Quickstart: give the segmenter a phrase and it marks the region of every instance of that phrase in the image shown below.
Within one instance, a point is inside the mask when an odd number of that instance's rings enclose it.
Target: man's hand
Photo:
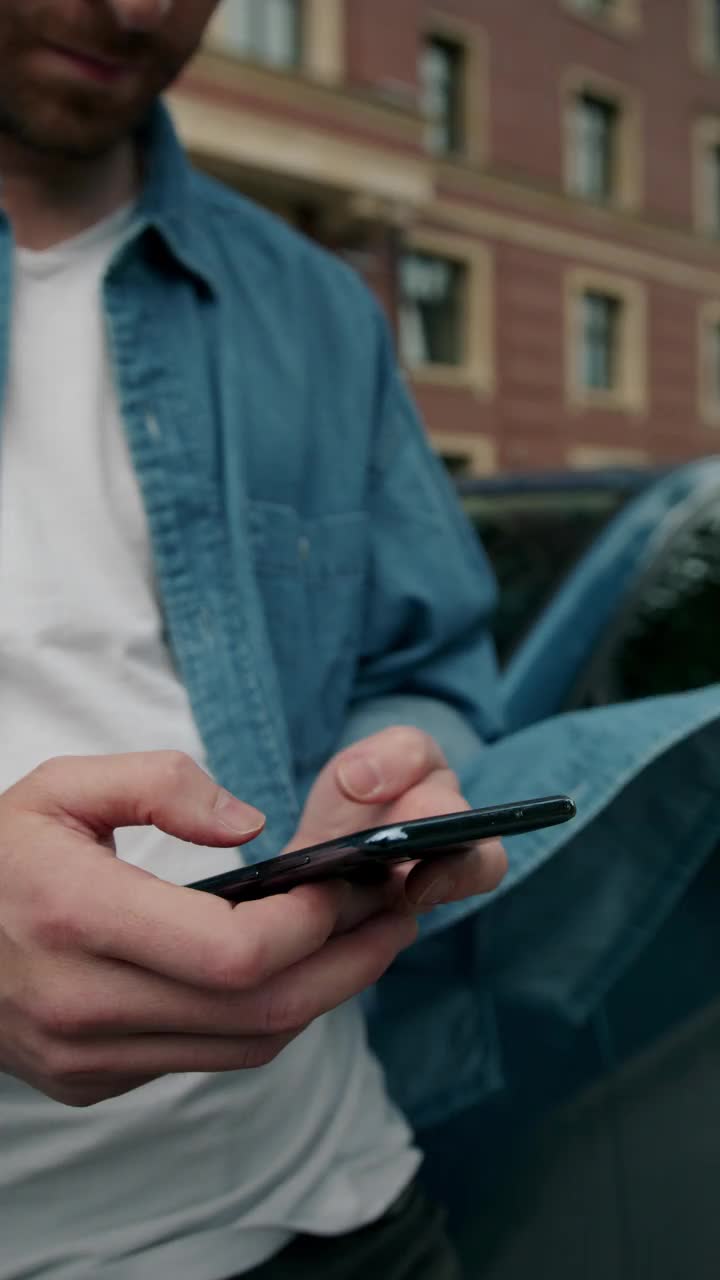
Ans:
[[[414,727],[396,726],[371,736],[336,755],[320,774],[310,794],[298,830],[289,848],[295,849],[366,828],[464,810],[470,807],[460,792],[458,780],[433,739]],[[491,891],[501,882],[507,868],[506,854],[498,839],[478,843],[469,853],[396,867],[386,891],[386,901],[407,909],[426,908],[430,906]]]
[[[255,837],[263,826],[263,815],[225,793],[186,756],[168,752],[50,760],[0,796],[0,1066],[55,1099],[73,1105],[87,1105],[123,1093],[167,1072],[234,1070],[268,1063],[310,1022],[375,982],[417,932],[414,918],[379,895],[337,884],[305,886],[288,894],[233,907],[221,899],[167,883],[114,857],[113,830],[118,826],[147,824],[202,845],[233,847]]]

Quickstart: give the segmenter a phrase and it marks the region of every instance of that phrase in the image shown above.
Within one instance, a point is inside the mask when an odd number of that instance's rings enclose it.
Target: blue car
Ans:
[[[500,1024],[508,1085],[502,1098],[459,1117],[452,1131],[425,1145],[440,1171],[429,1185],[444,1200],[469,1278],[519,1280],[550,1274],[557,1280],[716,1280],[720,1270],[720,1221],[716,1191],[720,1177],[720,847],[628,970],[612,988],[592,1021],[567,1031],[539,1012],[537,1023],[513,1022],[512,1009]],[[516,729],[561,711],[720,684],[720,458],[709,458],[671,469],[528,475],[458,482],[463,504],[482,539],[500,582],[500,602],[495,627],[510,729]],[[456,1153],[471,1148],[481,1153],[473,1166]]]
[[[496,631],[509,729],[516,729],[563,710],[686,690],[720,681],[720,456],[669,469],[521,475],[488,480],[459,481],[458,487],[464,507],[482,539],[499,580],[500,594]]]

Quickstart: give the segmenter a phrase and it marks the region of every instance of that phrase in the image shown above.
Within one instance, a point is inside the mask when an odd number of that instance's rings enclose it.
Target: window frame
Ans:
[[[621,381],[622,351],[622,331],[624,323],[624,300],[615,293],[586,289],[578,296],[581,312],[579,323],[581,338],[578,348],[579,363],[582,367],[581,375],[576,369],[576,375],[582,388],[592,394],[599,392],[606,394],[614,392]],[[601,368],[602,381],[593,381],[593,372]],[[598,339],[602,339],[602,345],[598,345]]]
[[[403,353],[400,349],[400,358],[408,378],[415,384],[440,385],[469,389],[489,397],[495,390],[494,293],[493,251],[479,240],[438,231],[428,232],[411,230],[404,238],[399,250],[397,268],[399,272],[400,258],[405,253],[426,254],[464,264],[466,271],[466,284],[462,306],[461,331],[464,337],[463,358],[460,364],[430,363],[410,366],[403,361]]]
[[[569,268],[565,276],[565,400],[570,408],[578,410],[610,410],[638,416],[644,415],[648,408],[647,345],[647,300],[645,287],[634,279],[583,267]],[[583,334],[577,322],[578,305],[587,293],[600,294],[617,299],[621,306],[618,324],[618,381],[615,387],[608,389],[591,388],[581,384],[578,375]]]
[[[575,0],[560,0],[561,7],[571,16],[579,21],[612,33],[625,36],[637,34],[643,23],[642,0],[617,0],[607,8],[606,12],[586,10]]]
[[[693,123],[692,136],[694,207],[695,230],[701,235],[715,239],[720,237],[720,187],[717,192],[718,200],[711,203],[711,196],[707,175],[707,167],[708,153],[715,150],[720,158],[720,116],[703,116]],[[717,175],[720,179],[720,159]]]
[[[451,16],[441,10],[430,10],[425,13],[418,48],[418,106],[422,119],[422,92],[420,58],[426,42],[435,39],[456,45],[463,51],[463,68],[460,114],[462,145],[457,151],[442,152],[426,151],[437,163],[483,165],[488,160],[489,134],[488,128],[490,99],[489,90],[489,66],[488,39],[484,28],[475,22]]]
[[[467,122],[467,56],[464,44],[433,32],[425,36],[421,48],[420,86],[421,112],[424,122],[426,151],[439,158],[456,158],[465,154]],[[432,46],[454,51],[452,57],[457,56],[455,68],[456,82],[451,88],[452,109],[449,118],[439,119],[429,114],[425,109],[426,86],[424,76],[423,62]],[[429,134],[436,124],[449,125],[448,134],[456,134],[456,140],[447,146],[436,147],[429,141]]]
[[[346,25],[345,0],[299,0],[299,56],[296,62],[283,66],[264,61],[231,46],[222,33],[221,11],[217,10],[210,22],[205,39],[205,46],[215,53],[246,63],[271,75],[286,76],[306,76],[314,80],[332,85],[343,82],[346,65]]]
[[[467,359],[467,293],[469,285],[468,265],[462,258],[433,253],[413,247],[405,247],[398,258],[398,302],[400,343],[406,367],[412,369],[419,366],[462,368]],[[452,359],[448,358],[448,351],[443,352],[445,359],[433,357],[414,363],[409,360],[403,320],[406,309],[416,314],[424,328],[428,310],[437,317],[437,308],[444,335],[452,330]],[[411,274],[416,271],[433,274],[438,267],[441,273],[442,293],[429,298],[420,291],[409,292],[406,285],[406,273]],[[433,346],[426,339],[430,336],[425,333],[422,346]]]
[[[714,74],[720,73],[720,14],[718,15],[715,32],[712,36],[710,30],[712,19],[709,9],[710,2],[715,4],[715,0],[691,0],[690,9],[690,47],[695,64],[707,72]]]
[[[709,367],[711,356],[708,340],[717,338],[719,344],[718,355],[720,357],[720,299],[706,301],[700,305],[698,313],[698,406],[700,421],[706,426],[716,429],[720,428],[720,360],[718,361],[717,378],[713,377]]]
[[[604,208],[635,212],[640,209],[643,201],[644,173],[643,133],[641,100],[638,94],[620,83],[583,68],[569,68],[560,80],[561,108],[564,143],[563,172],[564,190],[568,196],[583,203]],[[607,198],[597,199],[578,191],[575,179],[576,159],[576,116],[578,99],[588,97],[604,101],[616,108],[616,136],[612,161],[613,167],[612,188]]]
[[[432,446],[443,462],[449,457],[461,458],[463,464],[456,477],[464,479],[492,475],[498,471],[497,446],[492,437],[480,432],[449,432],[429,430],[429,436]]]
[[[570,178],[574,195],[593,203],[606,204],[614,202],[617,189],[618,150],[620,139],[621,121],[620,110],[616,101],[610,98],[601,98],[586,92],[575,95],[572,109],[573,119],[567,123],[572,136],[567,146],[573,151],[569,161],[572,171]],[[581,130],[586,137],[589,132],[588,124],[591,103],[593,108],[599,108],[598,115],[605,115],[605,135],[603,139],[602,172],[603,190],[590,190],[581,186],[578,175],[579,148],[579,137]],[[587,113],[584,128],[580,122],[580,115],[583,110]]]

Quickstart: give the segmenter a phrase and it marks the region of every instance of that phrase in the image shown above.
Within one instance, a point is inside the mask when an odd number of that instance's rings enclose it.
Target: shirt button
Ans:
[[[160,438],[161,430],[157,416],[153,413],[149,411],[145,415],[145,424],[148,435],[152,438],[156,440]]]
[[[310,554],[311,546],[309,538],[303,535],[298,540],[298,554],[301,561],[307,560]]]

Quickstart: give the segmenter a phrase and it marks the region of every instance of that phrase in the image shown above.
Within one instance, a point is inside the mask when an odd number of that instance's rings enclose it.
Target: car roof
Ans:
[[[575,470],[547,470],[507,473],[483,477],[457,477],[455,481],[458,492],[462,495],[490,495],[553,492],[579,492],[612,490],[631,494],[638,493],[676,468],[668,466],[662,467],[606,468]]]

